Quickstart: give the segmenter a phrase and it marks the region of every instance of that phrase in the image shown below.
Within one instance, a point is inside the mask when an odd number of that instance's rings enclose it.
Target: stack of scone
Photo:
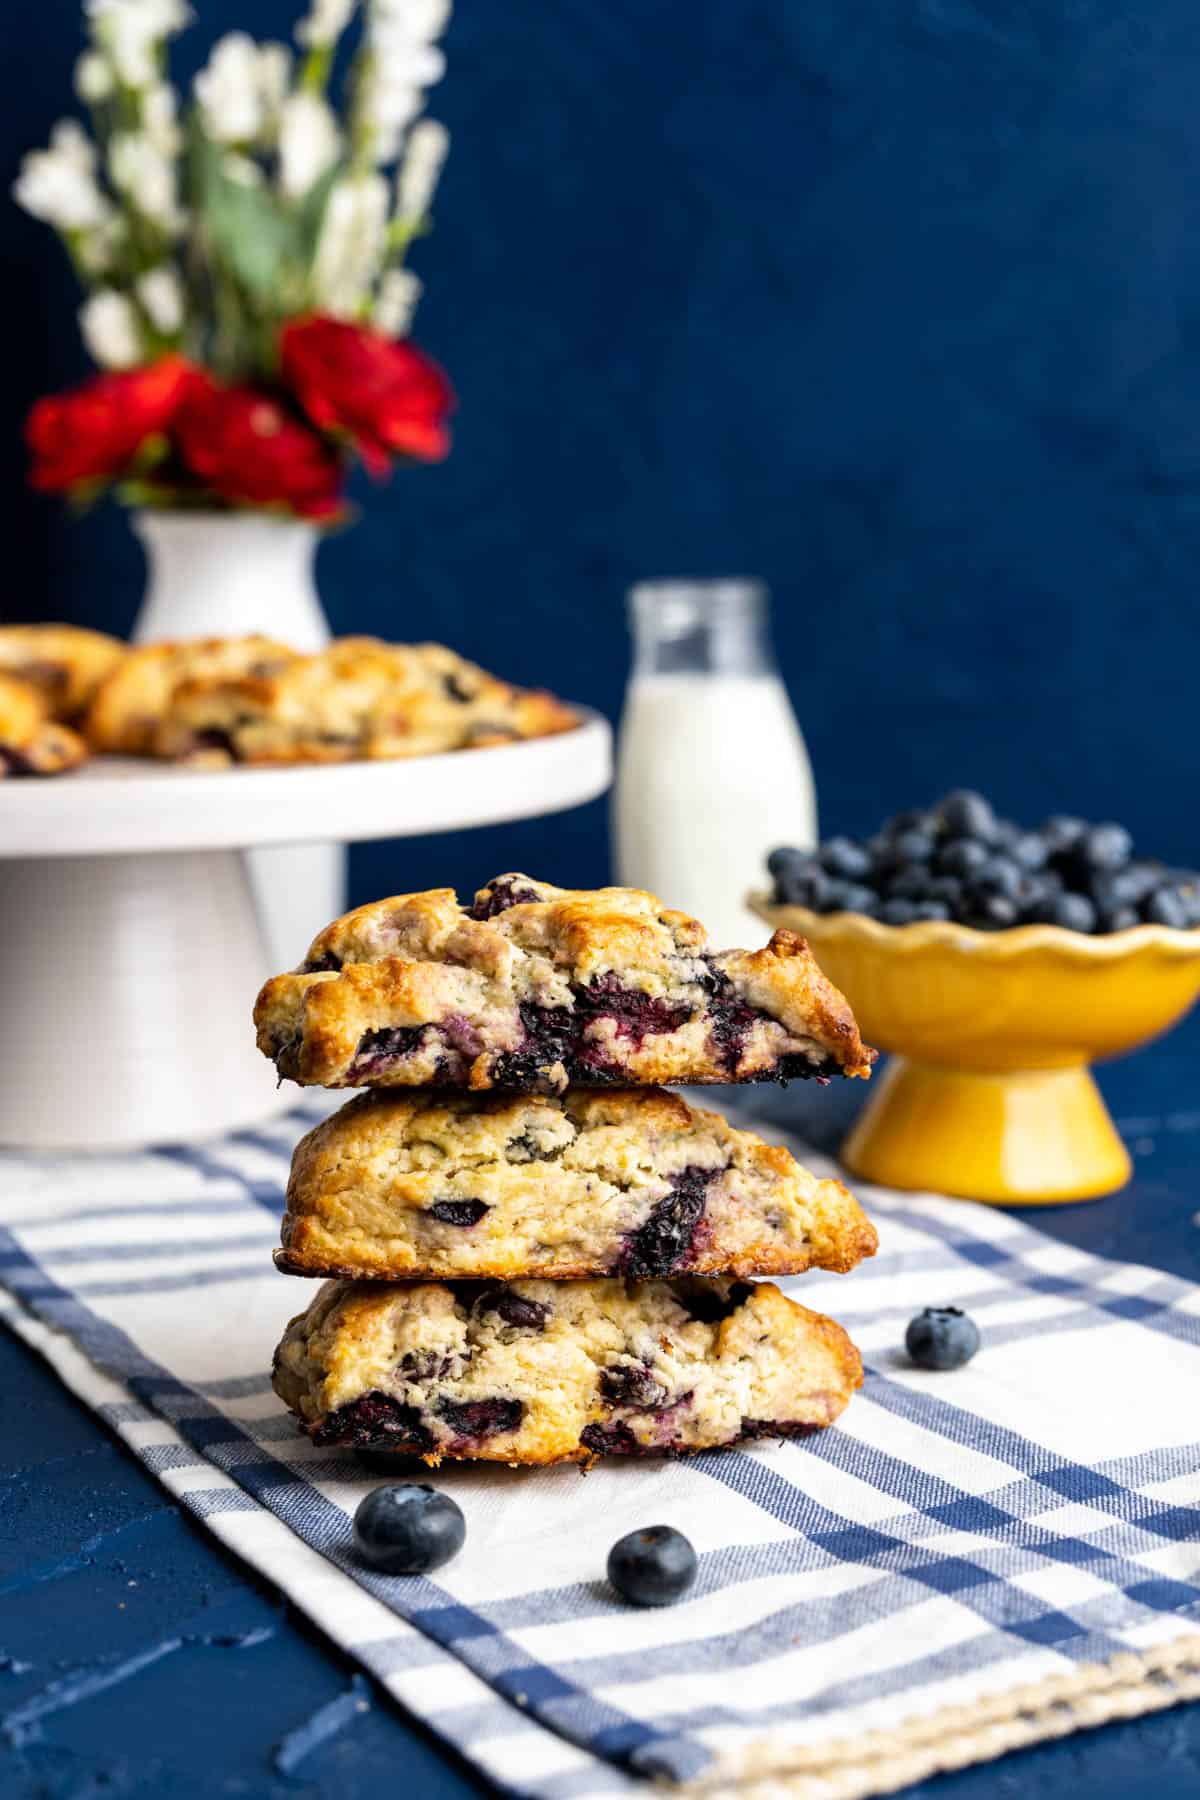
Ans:
[[[312,1131],[295,1150],[277,1264],[291,1274],[332,1277],[288,1329],[275,1357],[275,1388],[317,1444],[532,1465],[615,1454],[681,1454],[763,1436],[801,1437],[834,1421],[862,1379],[859,1355],[839,1326],[748,1276],[849,1269],[876,1249],[876,1233],[840,1182],[815,1179],[788,1154],[663,1090],[663,1085],[868,1075],[872,1059],[843,997],[822,977],[802,939],[781,931],[760,951],[711,952],[700,924],[634,889],[571,892],[513,874],[491,882],[465,910],[448,888],[381,901],[346,915],[319,935],[300,970],[268,981],[255,1007],[259,1046],[285,1076],[303,1084],[369,1088]]]

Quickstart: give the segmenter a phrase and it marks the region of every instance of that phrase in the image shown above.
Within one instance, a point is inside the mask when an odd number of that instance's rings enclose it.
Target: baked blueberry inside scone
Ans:
[[[678,1273],[793,1274],[811,1267],[847,1271],[876,1249],[875,1232],[840,1181],[815,1178],[788,1153],[659,1088],[573,1090],[564,1096],[389,1090],[360,1095],[309,1133],[295,1151],[277,1263],[290,1273],[382,1279],[533,1276],[561,1279],[608,1275],[644,1278]]]
[[[761,951],[715,950],[698,922],[635,889],[571,891],[510,873],[491,883],[464,909],[451,889],[434,890],[373,903],[336,921],[318,936],[299,970],[266,983],[255,1009],[259,1046],[287,1079],[328,1086],[457,1086],[561,1093],[569,1085],[718,1083],[868,1075],[875,1053],[864,1046],[847,1002],[820,972],[803,938],[782,930]]]
[[[592,1281],[375,1285],[335,1282],[324,1286],[306,1313],[291,1322],[275,1357],[274,1387],[316,1445],[415,1454],[434,1464],[445,1458],[539,1464],[570,1460],[586,1463],[600,1455],[682,1455],[762,1436],[801,1437],[833,1423],[863,1379],[860,1357],[839,1325],[787,1299],[772,1283],[596,1280]]]

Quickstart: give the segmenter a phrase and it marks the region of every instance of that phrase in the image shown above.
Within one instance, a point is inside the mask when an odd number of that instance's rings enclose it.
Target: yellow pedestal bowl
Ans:
[[[943,921],[891,927],[852,912],[822,915],[755,895],[750,902],[761,918],[806,936],[824,972],[848,997],[865,1038],[893,1057],[841,1152],[849,1170],[879,1184],[1003,1203],[1058,1202],[1096,1197],[1123,1186],[1131,1173],[1130,1161],[1089,1070],[1090,1062],[1130,1051],[1173,1026],[1200,994],[1200,931],[1177,931],[1151,924],[1096,938],[1041,924],[988,933]]]

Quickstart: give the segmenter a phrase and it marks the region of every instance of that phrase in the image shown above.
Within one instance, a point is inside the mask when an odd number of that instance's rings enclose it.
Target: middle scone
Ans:
[[[876,1231],[840,1181],[816,1178],[789,1154],[660,1088],[571,1090],[558,1096],[386,1089],[360,1095],[307,1135],[295,1150],[277,1264],[291,1274],[381,1279],[657,1277],[679,1273],[743,1275],[800,1273],[811,1267],[846,1272],[877,1249]]]

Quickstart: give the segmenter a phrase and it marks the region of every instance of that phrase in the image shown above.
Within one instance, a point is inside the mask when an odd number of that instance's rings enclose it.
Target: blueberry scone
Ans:
[[[71,723],[85,711],[97,689],[127,653],[127,646],[106,634],[67,624],[49,623],[0,626],[0,672],[32,685],[43,695],[46,717]]]
[[[318,934],[301,969],[266,982],[255,1007],[258,1044],[286,1079],[326,1087],[447,1085],[555,1093],[574,1085],[697,1084],[868,1075],[876,1053],[864,1046],[847,1002],[820,972],[803,938],[781,929],[761,951],[713,951],[700,923],[635,889],[566,890],[516,874],[497,878],[464,909],[449,888],[378,901],[345,915]]]
[[[789,1154],[659,1088],[572,1091],[563,1096],[381,1091],[360,1095],[302,1139],[295,1150],[277,1265],[290,1273],[390,1279],[528,1276],[561,1280],[604,1275],[644,1278],[678,1273],[785,1274],[816,1268],[846,1272],[877,1248],[876,1233],[840,1181],[816,1179]]]
[[[220,751],[227,762],[257,764],[318,763],[392,759],[434,754],[549,735],[577,726],[578,716],[548,693],[517,689],[437,644],[393,645],[369,638],[341,638],[317,655],[296,658],[281,668],[234,673],[222,679],[193,678],[177,687],[152,744],[156,755],[189,759],[199,752]]]
[[[45,776],[60,774],[76,767],[86,759],[87,747],[75,731],[48,716],[44,693],[28,683],[0,673],[0,777]]]
[[[94,749],[128,755],[151,755],[177,689],[192,681],[213,682],[246,675],[263,678],[300,658],[297,652],[268,638],[253,635],[239,638],[218,638],[146,644],[128,651],[100,685],[93,698],[85,720],[85,734]]]
[[[838,1324],[787,1299],[774,1284],[684,1278],[679,1280],[414,1284],[329,1283],[289,1326],[275,1355],[275,1389],[316,1444],[417,1454],[433,1465],[447,1457],[519,1464],[589,1461],[600,1455],[680,1455],[762,1437],[802,1437],[833,1423],[863,1380],[860,1356]]]

